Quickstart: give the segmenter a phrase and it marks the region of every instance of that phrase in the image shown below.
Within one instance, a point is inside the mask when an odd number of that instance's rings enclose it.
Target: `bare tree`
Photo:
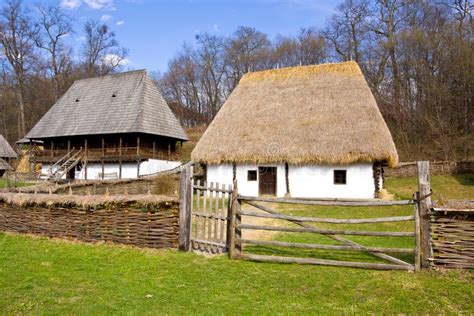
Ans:
[[[328,26],[324,32],[325,37],[331,44],[336,54],[336,59],[347,60],[353,60],[359,63],[362,61],[361,54],[362,56],[362,39],[368,31],[368,19],[371,13],[369,0],[346,0],[336,8],[336,12],[331,18]]]
[[[240,26],[228,41],[226,49],[227,81],[228,91],[232,91],[244,74],[250,71],[254,71],[268,68],[270,66],[271,58],[271,51],[272,47],[267,35],[251,27]]]
[[[121,67],[129,53],[125,48],[121,47],[115,37],[115,33],[111,31],[107,25],[94,21],[87,21],[84,26],[84,32],[86,39],[82,50],[84,70],[87,76],[104,75],[115,71]]]
[[[26,94],[25,87],[27,78],[27,74],[35,58],[34,43],[34,33],[30,18],[25,11],[20,0],[8,0],[5,4],[1,11],[0,20],[0,42],[3,48],[3,52],[5,56],[12,68],[16,79],[15,88],[18,106],[18,133],[19,137],[23,137],[26,133],[25,116],[25,104]]]
[[[55,91],[55,97],[58,98],[63,91],[61,85],[72,68],[72,61],[70,57],[73,50],[64,43],[64,38],[72,33],[72,29],[71,18],[58,6],[44,7],[38,4],[39,19],[36,25],[38,32],[35,37],[36,45],[47,53],[48,66],[53,82]]]

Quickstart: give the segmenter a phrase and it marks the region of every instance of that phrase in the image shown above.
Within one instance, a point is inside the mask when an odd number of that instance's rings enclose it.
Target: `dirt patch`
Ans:
[[[254,225],[277,226],[282,226],[282,222],[278,220],[272,219],[255,217],[251,216],[242,216],[242,224]],[[244,239],[265,240],[271,240],[275,234],[279,232],[270,231],[252,230],[247,229],[243,231],[242,236]],[[258,209],[243,202],[242,210],[245,211],[257,213],[268,214],[267,212]],[[270,203],[260,203],[260,204],[270,208],[276,210],[276,204]]]

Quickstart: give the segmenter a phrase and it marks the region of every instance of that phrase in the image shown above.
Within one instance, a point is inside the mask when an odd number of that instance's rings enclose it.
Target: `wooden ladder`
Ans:
[[[82,148],[76,152],[73,150],[69,152],[55,163],[51,167],[51,172],[46,176],[46,180],[59,180],[73,168],[82,160]],[[52,170],[57,169],[54,171]]]

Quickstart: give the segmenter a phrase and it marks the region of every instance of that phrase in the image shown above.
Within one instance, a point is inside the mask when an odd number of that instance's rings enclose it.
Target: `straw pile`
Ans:
[[[394,167],[398,161],[398,155],[390,133],[359,67],[354,61],[344,63],[277,69],[246,74],[241,80],[198,143],[191,156],[194,161],[210,164],[216,164],[228,162],[243,163],[270,163],[287,162],[291,164],[348,164],[358,162],[385,162]]]

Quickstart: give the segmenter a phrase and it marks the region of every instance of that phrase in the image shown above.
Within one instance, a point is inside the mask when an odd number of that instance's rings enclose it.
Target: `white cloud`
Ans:
[[[125,23],[125,21],[121,20],[119,21],[117,21],[116,24],[118,26],[124,25]]]
[[[60,5],[62,8],[71,9],[77,9],[81,4],[81,0],[61,0]]]
[[[117,65],[117,64],[122,66],[126,65],[130,63],[130,60],[126,58],[121,59],[120,57],[114,54],[108,54],[104,56],[103,61],[106,64]]]
[[[100,20],[103,22],[105,22],[113,18],[111,15],[105,14],[101,16]]]
[[[106,9],[114,9],[114,1],[112,0],[84,0],[84,1],[89,7],[90,8],[95,10]]]

